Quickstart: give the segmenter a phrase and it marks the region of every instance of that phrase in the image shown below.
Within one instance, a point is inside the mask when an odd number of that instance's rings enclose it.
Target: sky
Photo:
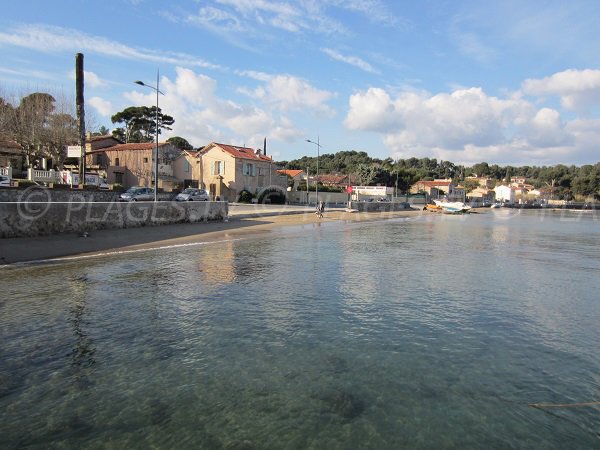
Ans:
[[[504,165],[590,164],[600,160],[600,1],[427,0],[413,1],[387,0],[170,0],[106,0],[102,2],[83,0],[28,0],[4,4],[0,22],[0,96],[8,98],[40,91],[75,99],[75,53],[84,53],[87,128],[112,127],[111,116],[127,107],[157,104],[154,90],[133,83],[137,80],[160,87],[159,107],[175,119],[173,129],[161,135],[161,140],[180,135],[197,148],[214,142],[259,148],[267,137],[267,153],[278,161],[346,150],[364,151],[374,158],[434,158],[469,165],[483,161]]]

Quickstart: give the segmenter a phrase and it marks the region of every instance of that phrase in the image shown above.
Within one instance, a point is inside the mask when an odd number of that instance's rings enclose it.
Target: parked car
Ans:
[[[120,195],[119,201],[131,202],[140,201],[150,201],[154,200],[154,189],[145,187],[132,187],[125,192]]]
[[[175,198],[176,201],[208,201],[209,197],[208,193],[204,189],[192,188],[186,188],[185,190],[178,194]]]
[[[10,187],[11,185],[11,179],[7,176],[0,175],[0,186],[5,187]]]

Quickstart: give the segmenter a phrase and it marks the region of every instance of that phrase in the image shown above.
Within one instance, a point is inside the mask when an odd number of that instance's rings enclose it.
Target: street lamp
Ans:
[[[317,138],[317,142],[312,141],[308,139],[305,141],[313,144],[317,146],[317,166],[316,183],[315,188],[316,186],[316,201],[317,205],[319,204],[318,191],[318,187],[319,167],[319,158],[320,150],[321,146],[319,142],[319,135]],[[308,191],[308,179],[307,181],[307,193]]]
[[[157,69],[157,74],[156,87],[147,84],[139,80],[135,81],[135,84],[142,86],[148,87],[156,92],[156,146],[155,151],[154,184],[154,201],[157,202],[158,182],[158,178],[159,170],[158,172],[159,162],[159,94],[165,95],[159,89],[159,72]]]

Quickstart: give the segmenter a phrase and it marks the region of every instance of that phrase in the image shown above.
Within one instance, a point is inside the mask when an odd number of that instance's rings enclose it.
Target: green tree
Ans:
[[[104,136],[109,135],[111,134],[109,129],[104,126],[102,126],[96,131],[91,133],[92,136]]]
[[[112,124],[122,124],[125,126],[113,130],[113,135],[127,143],[134,142],[153,142],[156,134],[156,107],[136,106],[131,106],[115,114],[111,118]],[[162,113],[160,107],[158,110],[158,134],[160,134],[162,129],[171,130],[170,126],[174,123],[174,119],[170,116]]]
[[[165,141],[174,145],[181,150],[192,150],[193,146],[185,139],[181,137],[177,136],[169,138]]]
[[[491,171],[489,166],[487,162],[482,162],[474,165],[471,169],[471,171],[473,175],[482,176],[487,176],[491,174]]]
[[[364,164],[360,164],[356,169],[356,173],[358,177],[359,183],[361,185],[367,186],[371,184],[374,180],[376,176],[376,171],[374,165]]]

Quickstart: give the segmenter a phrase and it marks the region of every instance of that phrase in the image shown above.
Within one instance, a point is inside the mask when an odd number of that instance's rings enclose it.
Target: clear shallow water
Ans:
[[[540,410],[527,404],[600,401],[600,257],[600,219],[590,214],[555,215],[502,210],[490,213],[456,217],[427,215],[414,219],[371,223],[338,223],[280,231],[252,239],[74,261],[67,263],[5,268],[0,271],[0,447],[63,448],[330,448],[598,448],[600,444],[600,407]]]

